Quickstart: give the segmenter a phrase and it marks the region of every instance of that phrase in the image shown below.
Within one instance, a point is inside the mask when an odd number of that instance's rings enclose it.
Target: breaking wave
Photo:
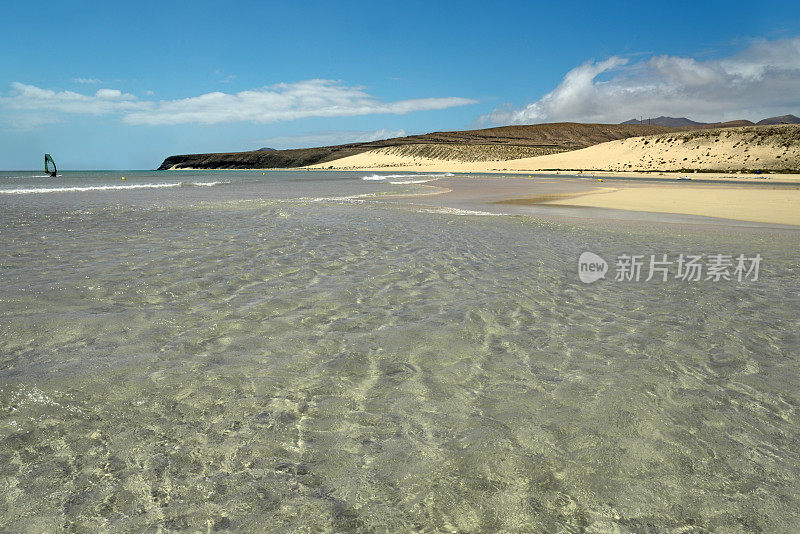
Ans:
[[[367,181],[382,181],[387,179],[410,178],[410,179],[417,178],[430,178],[424,181],[430,181],[430,179],[434,179],[454,176],[453,173],[423,174],[415,173],[417,174],[401,174],[381,175],[375,174],[361,177],[361,179]],[[398,182],[392,181],[390,183],[394,184],[423,183],[419,181],[400,181]]]
[[[166,183],[154,183],[136,184],[114,185],[82,186],[37,188],[33,187],[10,189],[0,189],[0,194],[5,194],[9,195],[18,194],[68,193],[74,192],[109,191],[120,191],[146,189],[159,189],[200,186],[207,187],[230,184],[232,182],[226,181],[214,181],[210,182],[188,182]]]
[[[373,198],[376,196],[370,192],[365,194],[361,194],[348,196],[334,197],[302,197],[294,199],[285,200],[282,202],[320,203],[318,202],[347,203],[358,203],[363,202],[367,198]]]
[[[441,207],[437,208],[428,208],[416,210],[421,213],[431,213],[466,216],[502,216],[505,214],[499,213],[495,213],[480,211],[446,207]]]
[[[27,174],[23,175],[4,175],[0,174],[0,178],[7,179],[17,179],[46,178],[53,178],[49,175],[31,175]],[[57,177],[61,177],[60,173]]]

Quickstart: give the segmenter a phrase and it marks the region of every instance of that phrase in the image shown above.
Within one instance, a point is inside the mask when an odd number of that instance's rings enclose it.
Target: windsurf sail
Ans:
[[[45,154],[44,157],[45,173],[50,175],[51,177],[55,177],[57,174],[57,169],[53,159],[49,154]]]

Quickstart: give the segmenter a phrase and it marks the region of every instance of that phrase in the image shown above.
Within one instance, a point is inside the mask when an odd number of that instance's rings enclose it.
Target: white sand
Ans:
[[[690,184],[636,185],[612,188],[562,200],[547,202],[547,204],[609,208],[626,210],[697,215],[747,221],[783,224],[800,226],[800,187],[795,189],[736,186],[725,186],[701,187]]]

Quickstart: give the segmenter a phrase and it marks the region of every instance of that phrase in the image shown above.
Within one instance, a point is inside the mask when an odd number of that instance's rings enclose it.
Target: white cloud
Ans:
[[[96,78],[89,78],[77,77],[79,78],[74,78],[72,81],[76,83],[85,84],[98,84],[103,82],[100,79]]]
[[[503,106],[482,117],[481,121],[499,124],[515,124],[562,121],[601,122],[614,123],[640,116],[685,116],[697,120],[713,121],[739,119],[758,120],[767,116],[800,112],[800,37],[777,41],[761,41],[730,57],[703,61],[692,58],[661,55],[633,63],[624,58],[613,56],[601,62],[589,61],[570,70],[556,88],[538,100],[519,108]]]
[[[151,108],[130,113],[124,119],[127,123],[153,125],[190,123],[213,124],[228,122],[244,122],[267,123],[313,117],[333,117],[375,114],[403,114],[415,111],[441,109],[475,103],[474,100],[456,97],[430,98],[384,102],[364,91],[362,87],[344,85],[339,82],[327,80],[308,80],[294,83],[283,83],[270,87],[231,94],[216,92],[179,100],[156,102]]]
[[[12,82],[12,95],[5,97],[0,97],[0,106],[10,110],[47,111],[65,113],[99,115],[118,112],[140,108],[144,103],[138,102],[136,96],[114,89],[100,89],[93,95],[87,95],[70,91],[55,91],[17,82]]]
[[[233,93],[215,92],[178,100],[141,100],[131,94],[115,89],[100,89],[93,95],[64,91],[55,91],[17,82],[12,83],[11,95],[0,97],[0,107],[9,110],[48,111],[77,114],[120,114],[126,123],[138,125],[170,125],[190,123],[215,124],[230,122],[266,123],[312,117],[334,117],[376,114],[404,114],[416,111],[432,110],[477,103],[471,99],[455,97],[413,99],[387,102],[365,92],[362,87],[344,85],[340,82],[327,80],[309,80],[293,83],[284,83],[269,87]]]
[[[334,131],[312,132],[306,134],[290,136],[277,136],[257,141],[257,145],[275,148],[298,148],[313,147],[373,141],[398,137],[403,137],[408,135],[404,129],[392,130],[384,128],[376,131]]]

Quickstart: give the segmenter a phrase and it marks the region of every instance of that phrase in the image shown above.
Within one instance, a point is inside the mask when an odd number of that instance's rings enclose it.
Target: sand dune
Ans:
[[[410,146],[403,153],[390,148],[382,148],[328,162],[314,167],[342,169],[446,170],[463,172],[568,170],[636,171],[743,171],[797,172],[800,167],[800,125],[779,125],[775,126],[756,126],[676,132],[611,141],[568,152],[502,161],[465,161],[465,157],[442,158],[418,155]]]

